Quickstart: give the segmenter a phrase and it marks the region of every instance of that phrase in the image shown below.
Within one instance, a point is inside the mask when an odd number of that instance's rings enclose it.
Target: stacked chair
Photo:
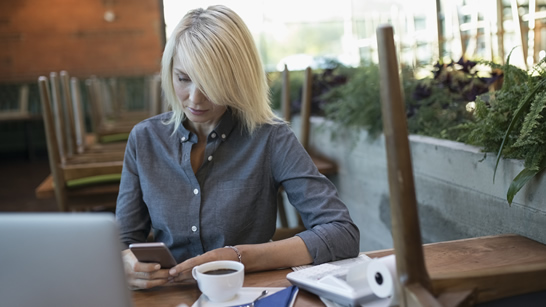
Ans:
[[[155,115],[164,110],[161,103],[160,79],[157,74],[147,78],[147,87],[145,93],[150,110],[124,111],[122,105],[124,91],[119,89],[112,78],[108,83],[96,77],[92,77],[85,81],[91,115],[92,132],[88,133],[86,129],[80,82],[77,78],[71,77],[65,70],[59,73],[51,72],[49,79],[43,75],[38,82],[45,126],[51,173],[36,190],[36,198],[56,197],[60,211],[100,210],[113,210],[117,197],[127,136],[134,125],[145,118]],[[116,116],[106,115],[102,108],[109,103]]]
[[[91,121],[94,133],[96,134],[98,142],[103,143],[121,141],[126,141],[129,133],[133,126],[144,119],[154,115],[159,114],[160,92],[160,80],[158,74],[148,78],[145,95],[150,98],[148,99],[149,106],[148,110],[130,111],[126,110],[125,103],[128,99],[126,96],[125,83],[117,80],[113,78],[109,79],[100,79],[94,76],[86,80],[86,85],[90,107]]]
[[[166,111],[165,106],[162,101],[160,85],[160,78],[159,74],[155,74],[147,78],[143,94],[149,107],[147,109],[135,111],[126,111],[124,105],[126,97],[124,86],[117,86],[118,82],[114,82],[115,79],[106,80],[102,80],[94,76],[85,81],[90,110],[92,133],[86,133],[84,125],[84,113],[82,101],[82,97],[78,79],[74,77],[70,78],[70,89],[72,96],[74,115],[82,126],[78,126],[72,127],[78,136],[78,146],[92,146],[97,149],[102,150],[117,150],[119,146],[124,148],[129,133],[135,124],[149,117],[154,116],[162,112]],[[68,85],[64,86],[68,81],[68,77],[62,77],[68,75],[65,71],[61,71],[61,78],[63,82],[63,87],[68,89]],[[109,107],[115,112],[108,115],[102,110],[109,105],[114,107]]]
[[[546,289],[544,278],[546,274],[546,246],[518,235],[506,235],[482,237],[463,240],[436,243],[423,246],[421,240],[407,127],[406,116],[400,82],[392,26],[384,25],[377,29],[383,121],[387,157],[393,237],[398,279],[400,286],[398,295],[400,306],[467,306]],[[443,259],[426,258],[427,250],[440,249],[447,252],[441,253]],[[449,271],[449,266],[454,263],[460,269],[456,271]],[[432,266],[434,274],[429,276],[427,268]]]
[[[76,149],[78,153],[89,152],[96,152],[123,151],[125,147],[126,141],[122,140],[117,142],[104,143],[98,143],[99,138],[95,132],[87,133],[85,125],[85,119],[80,86],[80,81],[75,77],[70,78],[70,86],[68,84],[68,75],[65,71],[61,71],[61,78],[64,91],[67,92],[69,87],[70,87],[70,93],[74,112],[71,118],[74,118],[74,125],[70,127],[73,137],[75,137],[72,142],[76,145]]]
[[[309,154],[320,173],[326,176],[335,175],[337,172],[337,165],[333,162],[313,152],[309,145],[310,133],[310,124],[312,97],[313,77],[312,70],[309,66],[304,72],[304,78],[302,90],[302,99],[300,116],[301,118],[301,131],[299,139],[302,145]],[[278,193],[277,197],[279,217],[281,227],[277,228],[273,240],[277,240],[290,237],[306,229],[305,228],[300,216],[298,215],[298,224],[294,227],[289,227],[288,222],[286,205],[284,200],[282,187]],[[282,73],[282,82],[281,105],[282,110],[285,121],[291,122],[290,80],[289,71],[286,64]]]
[[[76,132],[85,134],[80,115],[75,116],[74,104],[71,98],[78,95],[71,95],[69,90],[68,73],[62,72],[63,85],[61,90],[61,84],[57,73],[53,72],[49,78],[41,76],[38,81],[41,102],[47,142],[48,153],[51,175],[36,189],[37,197],[42,197],[38,194],[53,191],[60,211],[114,210],[121,176],[124,151],[124,144],[110,150],[105,150],[98,148],[87,150],[82,140],[82,134],[78,139]]]
[[[55,72],[51,72],[49,80],[50,80],[51,96],[54,115],[55,126],[62,160],[68,159],[75,162],[92,162],[113,161],[122,160],[125,147],[125,141],[116,144],[107,149],[103,146],[95,147],[86,131],[78,82],[76,78],[71,79],[66,71],[61,71],[60,76]]]

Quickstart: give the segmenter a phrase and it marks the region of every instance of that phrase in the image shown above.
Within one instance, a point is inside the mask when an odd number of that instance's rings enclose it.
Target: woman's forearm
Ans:
[[[242,261],[245,266],[245,271],[261,271],[303,265],[312,263],[313,260],[304,242],[300,237],[295,236],[290,238],[282,240],[259,244],[236,245],[236,248],[240,251]]]

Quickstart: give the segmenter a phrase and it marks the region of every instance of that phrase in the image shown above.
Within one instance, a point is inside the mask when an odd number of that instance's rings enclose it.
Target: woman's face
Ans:
[[[197,86],[189,77],[185,72],[180,63],[176,55],[173,60],[173,84],[176,94],[180,100],[182,105],[182,109],[188,119],[195,124],[207,124],[215,126],[228,107],[217,105],[210,101],[197,87]]]

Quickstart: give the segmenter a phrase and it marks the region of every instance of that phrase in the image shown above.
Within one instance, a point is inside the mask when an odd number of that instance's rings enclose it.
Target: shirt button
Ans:
[[[192,226],[191,228],[192,232],[196,232],[197,231],[197,227],[196,226]]]
[[[196,196],[199,192],[199,190],[198,189],[194,189],[193,191]]]
[[[212,138],[216,138],[216,133],[212,133],[211,136]]]
[[[181,141],[185,141],[186,139],[186,137],[182,137],[181,140]]]
[[[212,161],[213,157],[211,156],[209,156],[208,159],[208,161]]]
[[[227,137],[225,136],[227,135],[223,134],[221,135],[222,139],[225,139]]]

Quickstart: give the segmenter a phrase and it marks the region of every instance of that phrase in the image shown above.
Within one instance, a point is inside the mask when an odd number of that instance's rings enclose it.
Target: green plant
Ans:
[[[381,133],[382,129],[381,113],[379,87],[379,75],[378,66],[374,64],[367,64],[355,69],[349,81],[343,85],[332,88],[321,97],[329,103],[323,105],[325,116],[341,127],[346,128],[350,131],[354,128],[365,128],[371,136],[375,137]]]
[[[335,60],[327,58],[318,58],[326,68],[313,70],[312,91],[311,114],[315,115],[324,116],[323,105],[330,103],[323,98],[323,93],[328,93],[331,89],[346,83],[348,78],[352,75],[353,69],[344,66]],[[304,76],[304,71],[290,71],[289,75],[290,83],[290,91],[291,113],[299,113],[301,108],[302,92],[302,88]],[[280,109],[282,86],[282,72],[274,72],[268,74],[272,106],[275,109]]]
[[[281,104],[282,80],[282,76],[280,72],[270,72],[268,76],[270,87],[270,91],[272,108],[278,110],[281,108]],[[290,71],[290,99],[292,102],[300,99],[301,94],[301,90],[303,82],[303,71]]]
[[[546,99],[546,60],[538,64],[529,72],[510,65],[509,58],[505,65],[499,65],[492,62],[481,62],[491,68],[491,73],[485,77],[479,76],[475,62],[460,60],[459,62],[437,63],[430,72],[432,77],[416,80],[413,76],[413,70],[402,68],[402,86],[405,96],[409,133],[418,134],[458,141],[478,146],[485,152],[497,152],[495,174],[501,157],[524,160],[524,168],[513,180],[507,192],[507,201],[511,205],[514,197],[527,182],[546,168],[546,123],[545,119]],[[325,115],[341,128],[349,132],[362,128],[366,129],[371,137],[377,137],[382,131],[378,66],[374,64],[365,64],[347,74],[349,80],[344,84],[329,88],[320,98],[328,103],[321,104]],[[473,112],[467,110],[468,102],[475,102],[476,108]],[[497,84],[502,84],[501,90],[495,90]]]
[[[483,78],[478,76],[474,67],[476,63],[460,60],[459,62],[437,63],[430,73],[431,77],[415,80],[413,69],[402,67],[402,83],[408,120],[409,133],[454,140],[458,138],[459,132],[453,128],[472,120],[472,114],[466,110],[467,103],[473,101],[477,95],[487,91],[494,78]],[[364,127],[372,137],[378,136],[382,131],[380,98],[379,67],[375,64],[366,64],[358,68],[346,84],[332,89],[323,97],[329,102],[324,106],[325,116],[345,128]]]
[[[476,102],[475,120],[464,127],[467,132],[464,142],[481,146],[485,152],[497,152],[495,168],[495,174],[501,157],[519,159],[524,160],[524,168],[513,180],[507,192],[507,200],[510,206],[514,197],[524,185],[536,175],[546,168],[546,122],[544,118],[546,106],[546,71],[543,67],[544,61],[536,65],[529,73],[510,64],[508,58],[507,63],[503,66],[493,63],[486,63],[493,68],[502,70],[504,74],[504,80],[502,88],[497,91],[479,96]]]
[[[405,96],[408,120],[408,128],[410,133],[452,140],[458,140],[460,133],[457,129],[458,126],[473,120],[472,114],[467,107],[469,103],[473,102],[477,95],[488,92],[490,85],[497,80],[498,74],[492,74],[481,78],[475,62],[461,59],[457,62],[451,61],[447,63],[437,62],[431,70],[432,77],[424,78],[420,80],[410,79],[406,90],[412,94]]]

